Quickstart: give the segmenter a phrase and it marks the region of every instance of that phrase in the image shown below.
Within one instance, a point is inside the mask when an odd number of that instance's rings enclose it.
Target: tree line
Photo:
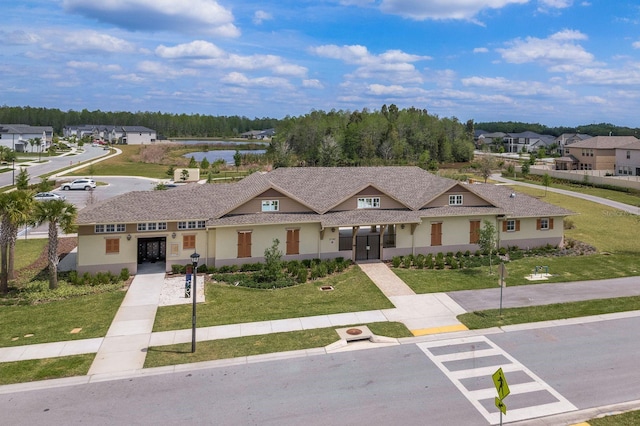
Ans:
[[[290,165],[335,166],[397,164],[417,164],[423,167],[445,162],[463,162],[471,160],[473,156],[473,122],[462,123],[456,118],[441,118],[430,114],[424,109],[410,108],[400,110],[393,103],[389,106],[385,105],[378,111],[370,111],[366,109],[359,111],[313,111],[300,117],[287,117],[280,122],[275,135],[267,151],[273,158],[274,166],[279,167]]]
[[[90,111],[86,109],[79,111],[62,111],[58,109],[30,107],[19,107],[1,106],[0,111],[0,123],[11,124],[25,124],[35,126],[52,126],[56,134],[62,134],[64,126],[100,124],[107,125],[130,126],[142,126],[150,128],[156,131],[159,137],[169,138],[180,137],[234,137],[251,130],[261,130],[271,128],[275,128],[279,120],[271,118],[255,118],[251,119],[243,116],[216,116],[196,114],[174,114],[158,112],[128,112]]]

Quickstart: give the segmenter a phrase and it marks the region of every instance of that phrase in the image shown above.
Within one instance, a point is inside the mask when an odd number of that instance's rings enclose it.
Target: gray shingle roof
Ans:
[[[633,136],[595,136],[597,137],[590,138],[571,144],[569,148],[605,149],[613,149],[623,147],[639,140]]]
[[[262,172],[255,173],[236,183],[204,185],[192,184],[165,191],[138,191],[111,198],[87,207],[79,212],[77,223],[82,225],[100,223],[133,223],[151,221],[207,220],[209,226],[227,226],[249,224],[320,222],[323,226],[352,226],[368,224],[397,223],[419,223],[422,217],[433,217],[492,214],[507,214],[523,217],[541,215],[563,215],[572,214],[568,210],[553,206],[520,193],[513,199],[509,188],[485,184],[467,185],[468,189],[494,205],[482,207],[449,206],[427,209],[423,208],[428,202],[459,183],[454,180],[438,177],[417,167],[360,167],[356,168],[285,168],[266,173]],[[232,210],[270,189],[274,189],[311,208],[316,213],[262,213],[242,215],[230,215]],[[374,209],[334,212],[330,210],[369,186],[374,187],[406,206],[406,210],[394,210]]]

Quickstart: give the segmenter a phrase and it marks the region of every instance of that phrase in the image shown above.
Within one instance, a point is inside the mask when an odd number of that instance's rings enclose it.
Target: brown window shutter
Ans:
[[[503,232],[507,232],[507,220],[504,220],[502,223],[502,230]]]
[[[539,217],[536,221],[536,230],[540,230],[541,228],[541,220]]]
[[[520,220],[516,220],[516,229],[514,230],[519,231],[520,231]]]
[[[549,229],[552,230],[553,228],[554,223],[554,219],[553,218],[549,218]]]

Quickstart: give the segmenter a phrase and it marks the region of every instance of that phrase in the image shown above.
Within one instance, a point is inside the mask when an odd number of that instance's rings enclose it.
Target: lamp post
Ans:
[[[200,255],[195,251],[190,257],[192,262],[193,270],[193,280],[191,292],[192,300],[192,347],[191,352],[195,354],[196,346],[196,301],[197,297],[196,284],[198,262]]]
[[[12,186],[15,185],[15,155],[13,159],[12,157]]]

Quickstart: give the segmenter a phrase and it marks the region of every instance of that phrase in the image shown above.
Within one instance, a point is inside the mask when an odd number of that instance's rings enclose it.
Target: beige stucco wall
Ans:
[[[310,212],[312,210],[298,202],[287,197],[281,196],[273,196],[266,195],[255,198],[242,205],[230,212],[230,214],[250,214],[262,212],[262,200],[278,200],[279,204],[279,213],[296,212]]]
[[[428,202],[427,207],[440,207],[449,205],[449,195],[463,195],[463,202],[462,206],[485,206],[490,204],[475,194],[471,193],[462,185],[458,185],[445,193],[439,196],[429,203]]]
[[[498,223],[499,237],[501,247],[516,246],[523,248],[538,246],[548,244],[557,245],[561,243],[564,235],[563,228],[563,217],[554,217],[553,229],[545,230],[536,230],[537,218],[520,218],[520,231],[506,232],[502,232],[502,222]]]
[[[76,268],[79,273],[89,272],[93,273],[101,271],[110,271],[117,274],[124,267],[128,267],[131,273],[135,273],[137,269],[135,265],[137,264],[137,245],[133,237],[129,242],[126,238],[126,234],[97,234],[84,236],[78,239],[77,262]],[[115,254],[106,254],[106,244],[105,239],[117,238],[120,240],[119,245],[119,253]]]

